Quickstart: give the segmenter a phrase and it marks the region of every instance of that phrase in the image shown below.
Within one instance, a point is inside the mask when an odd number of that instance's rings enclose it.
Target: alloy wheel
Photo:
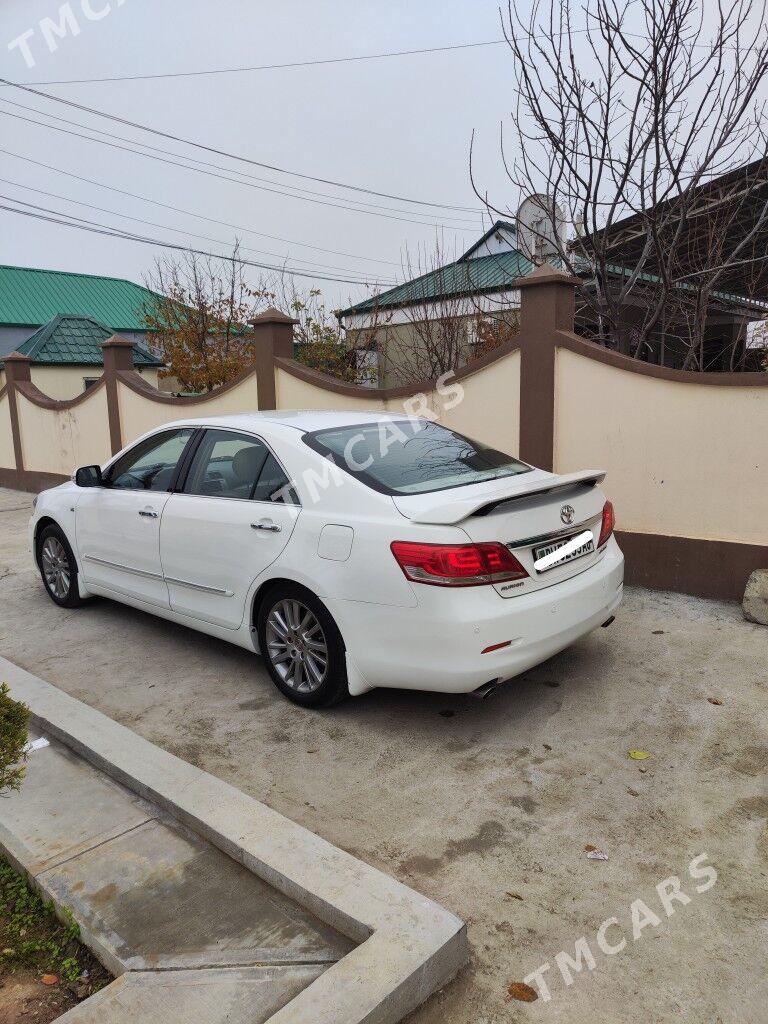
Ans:
[[[312,693],[322,685],[326,677],[328,666],[328,646],[322,626],[312,611],[300,601],[293,599],[285,599],[277,602],[271,609],[266,620],[266,643],[268,657],[283,682],[289,687],[301,693]]]
[[[57,599],[62,600],[66,598],[70,588],[71,570],[67,553],[61,541],[56,536],[48,536],[44,542],[41,555],[43,574],[47,587]]]

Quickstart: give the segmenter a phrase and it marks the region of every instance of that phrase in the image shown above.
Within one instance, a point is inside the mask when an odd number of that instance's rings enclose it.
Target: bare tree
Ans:
[[[299,288],[293,276],[283,273],[267,279],[264,286],[270,291],[277,307],[292,316],[297,320],[294,332],[297,360],[312,368],[333,376],[347,383],[369,384],[369,373],[357,356],[357,352],[347,339],[334,312],[327,307],[320,288]]]
[[[525,21],[510,0],[502,21],[513,59],[517,101],[511,116],[511,141],[502,133],[502,157],[506,174],[519,193],[544,195],[548,206],[547,238],[563,268],[579,276],[578,314],[596,340],[641,358],[658,358],[660,338],[679,338],[687,368],[705,368],[707,317],[722,294],[733,290],[734,270],[753,262],[763,287],[767,281],[765,243],[768,236],[768,164],[761,92],[768,73],[768,39],[764,3],[736,0],[715,5],[704,0],[587,0],[576,23],[569,0],[537,0]],[[562,215],[575,229],[570,240],[552,228]],[[476,186],[491,210],[498,210]]]
[[[400,303],[374,305],[368,316],[365,328],[358,332],[357,345],[374,345],[378,351],[380,367],[387,382],[402,385],[433,380],[463,365],[476,355],[489,351],[517,332],[519,322],[517,310],[505,299],[481,296],[482,282],[476,278],[473,261],[458,261],[448,256],[438,240],[431,250],[421,249],[415,258],[407,253],[403,262],[404,277],[408,283]]]

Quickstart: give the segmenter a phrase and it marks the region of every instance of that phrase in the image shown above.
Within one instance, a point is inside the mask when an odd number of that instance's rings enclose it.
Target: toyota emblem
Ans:
[[[560,517],[562,522],[566,525],[570,525],[573,523],[575,515],[575,511],[572,505],[566,504],[560,508]]]

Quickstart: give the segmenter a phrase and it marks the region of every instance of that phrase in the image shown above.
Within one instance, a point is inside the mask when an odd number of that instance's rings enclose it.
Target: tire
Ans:
[[[72,608],[80,606],[86,602],[79,596],[77,563],[71,548],[63,531],[54,523],[43,528],[38,538],[38,563],[42,580],[49,597],[60,607]]]
[[[262,599],[257,616],[257,628],[260,651],[274,684],[288,699],[301,706],[313,708],[328,707],[349,696],[346,668],[346,653],[342,637],[331,615],[319,599],[308,590],[296,584],[285,582],[271,587]]]

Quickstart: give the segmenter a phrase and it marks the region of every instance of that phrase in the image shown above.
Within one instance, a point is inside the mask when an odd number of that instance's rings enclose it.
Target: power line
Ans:
[[[472,229],[434,222],[421,221],[406,217],[346,205],[330,201],[317,199],[302,195],[286,192],[244,180],[242,172],[233,171],[228,174],[219,174],[201,167],[196,167],[137,149],[49,124],[4,110],[0,110],[1,115],[125,152],[127,152],[173,166],[189,170],[222,180],[293,199],[299,199],[315,204],[397,221],[435,228],[443,227],[468,233]],[[242,174],[238,179],[230,174]],[[42,115],[50,117],[54,115]]]
[[[101,235],[160,247],[180,252],[184,252],[220,260],[229,260],[230,256],[167,242],[123,231],[108,225],[104,225],[71,215],[62,215],[55,211],[6,196],[0,195],[0,199],[26,206],[32,209],[23,210],[0,203],[0,210],[42,221]],[[323,275],[247,260],[240,260],[241,265],[256,268],[290,276],[307,278],[332,282],[359,285],[364,282],[357,280],[328,275]],[[372,287],[386,283],[372,280],[365,283]]]
[[[0,98],[0,102],[76,128],[83,129],[101,136],[157,153],[184,160],[188,162],[239,176],[269,186],[276,186],[281,189],[290,189],[291,193],[279,193],[293,196],[297,192],[296,198],[318,197],[327,200],[338,200],[341,204],[355,203],[354,209],[361,207],[370,207],[375,210],[382,210],[388,213],[402,213],[409,217],[413,216],[415,211],[398,209],[365,201],[331,195],[302,187],[228,168],[221,165],[171,151],[70,120],[8,99]],[[477,220],[463,217],[451,217],[451,221],[475,224]],[[90,139],[98,142],[100,139]],[[41,124],[33,121],[30,123]]]
[[[82,206],[89,209],[126,219],[148,226],[155,227],[222,245],[231,244],[226,240],[202,235],[169,225],[150,221],[114,210],[97,206],[68,197],[36,188],[4,178],[0,178],[0,182],[48,197]],[[242,250],[260,255],[303,264],[322,271],[327,270],[337,270],[347,273],[354,273],[360,277],[360,283],[366,283],[367,277],[350,270],[349,268],[319,263],[315,261],[298,259],[272,252],[257,250],[243,246]],[[12,201],[26,205],[20,200],[13,199]],[[395,284],[391,280],[388,284]],[[64,214],[68,216],[75,216],[70,214]]]
[[[473,213],[478,213],[476,208],[416,199],[410,197],[376,191],[363,186],[355,185],[291,170],[220,149],[194,140],[190,140],[93,108],[2,78],[0,83],[84,112],[99,117],[185,145],[191,146],[217,155],[279,173],[374,196],[428,207]]]
[[[24,84],[35,86],[90,84],[182,78],[287,69],[315,66],[360,62],[390,58],[480,48],[505,44],[504,38],[492,40],[442,46],[344,57],[319,59],[263,65],[234,67],[181,72],[173,72],[80,79],[37,81]]]
[[[400,267],[400,262],[380,258],[347,253],[277,236],[207,216],[195,211],[191,211],[158,201],[147,196],[130,192],[102,182],[82,176],[55,166],[0,148],[0,153],[84,183],[141,201],[178,213],[246,233],[255,235],[286,244],[299,246],[328,254],[366,262],[375,262]]]

